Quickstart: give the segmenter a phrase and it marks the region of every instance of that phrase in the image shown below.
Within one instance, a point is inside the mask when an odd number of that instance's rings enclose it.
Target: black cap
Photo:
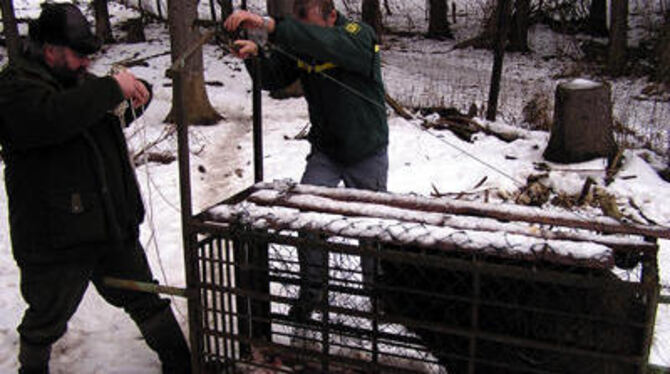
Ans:
[[[43,3],[41,13],[38,19],[31,22],[29,29],[29,35],[32,40],[37,42],[69,47],[76,52],[82,55],[87,55],[95,53],[101,48],[102,42],[91,31],[91,25],[81,12],[78,7],[70,3]]]

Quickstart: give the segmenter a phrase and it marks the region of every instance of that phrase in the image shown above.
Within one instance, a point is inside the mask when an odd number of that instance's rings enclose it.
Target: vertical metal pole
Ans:
[[[263,172],[263,154],[262,131],[262,121],[261,78],[261,63],[260,58],[254,58],[253,63],[253,67],[254,71],[253,78],[253,130],[254,162],[254,178],[255,184],[264,180]]]
[[[472,263],[472,271],[473,293],[472,298],[471,321],[471,329],[469,351],[468,373],[473,374],[476,372],[477,368],[476,364],[477,350],[477,338],[479,331],[479,311],[481,300],[481,285],[480,272],[477,258],[473,256]]]
[[[212,22],[216,23],[217,22],[216,11],[216,7],[215,2],[214,0],[210,0],[210,11],[212,19]]]
[[[497,17],[496,38],[494,46],[494,62],[492,74],[491,85],[489,95],[486,120],[495,121],[497,110],[503,64],[505,42],[507,38],[506,26],[507,22],[507,15],[509,0],[498,0],[497,13]]]
[[[186,285],[188,290],[196,290],[188,300],[189,328],[193,373],[201,373],[201,355],[202,351],[201,336],[200,292],[196,289],[198,285],[197,272],[197,245],[196,238],[189,225],[192,215],[192,203],[190,169],[190,158],[188,136],[188,125],[186,117],[183,83],[184,75],[183,70],[172,71],[174,103],[178,136],[179,171],[180,181],[181,216]]]
[[[656,244],[657,248],[653,251],[645,251],[643,255],[642,266],[642,280],[643,294],[647,294],[647,304],[646,326],[644,334],[644,347],[643,358],[638,373],[648,373],[648,363],[649,355],[653,341],[653,334],[660,290],[659,282],[658,265],[657,257],[658,249],[658,242],[656,238],[646,237],[645,241]]]

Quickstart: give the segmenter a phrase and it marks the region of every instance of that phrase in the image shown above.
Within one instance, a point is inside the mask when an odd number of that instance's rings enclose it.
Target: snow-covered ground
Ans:
[[[523,131],[524,138],[508,144],[490,136],[478,135],[474,143],[464,143],[450,132],[428,133],[421,129],[418,121],[409,121],[390,115],[390,157],[389,190],[430,194],[435,188],[443,193],[470,191],[486,176],[486,182],[477,190],[490,189],[512,193],[518,189],[517,182],[536,172],[533,163],[543,161],[541,156],[548,139],[548,133]],[[192,174],[196,212],[212,205],[253,183],[251,128],[251,84],[243,65],[213,45],[204,48],[207,81],[220,81],[223,86],[208,86],[210,101],[225,118],[216,126],[191,128]],[[390,37],[383,52],[385,82],[390,94],[407,104],[444,105],[466,109],[473,102],[479,106],[486,99],[491,62],[490,52],[481,51],[450,51],[454,41],[436,42],[415,38]],[[54,346],[52,373],[159,373],[158,359],[144,344],[136,328],[124,313],[107,304],[92,290],[87,295],[71,322],[69,332]],[[149,213],[141,231],[155,276],[163,283],[178,286],[184,285],[183,260],[179,211],[179,189],[177,163],[166,165],[150,164],[139,167],[137,172]],[[304,99],[275,100],[264,94],[265,180],[300,178],[309,146],[305,141],[288,140],[301,131],[308,121]],[[636,176],[629,179],[619,179],[607,188],[625,208],[624,213],[637,214],[627,203],[631,198],[648,217],[665,226],[670,226],[670,190],[645,159],[644,150],[628,150],[620,176]],[[566,66],[560,59],[543,60],[532,54],[507,56],[498,126],[518,125],[522,106],[535,90],[545,90],[551,97],[557,81],[549,78]],[[18,336],[15,330],[25,306],[18,291],[19,274],[12,258],[8,235],[6,200],[3,184],[0,194],[0,275],[0,373],[15,372]],[[166,125],[162,121],[170,107],[171,91],[164,73],[169,63],[169,56],[149,60],[150,66],[132,68],[133,72],[154,84],[154,101],[144,116],[127,131],[131,147],[137,149],[161,135]],[[615,112],[624,116],[631,127],[662,130],[670,125],[670,103],[640,103],[630,100],[646,82],[621,79],[614,82]],[[113,62],[138,55],[145,56],[169,50],[169,38],[164,24],[150,24],[146,30],[148,42],[138,44],[119,44],[105,47],[91,70],[105,75]],[[603,184],[605,160],[597,160],[586,163],[554,168],[546,181],[556,191],[578,193],[588,175]],[[659,307],[651,362],[670,366],[670,306]],[[539,29],[534,35],[533,44],[540,53],[552,54],[567,44],[547,30]],[[670,283],[670,242],[663,241],[659,260],[664,284]],[[37,0],[14,0],[19,17],[35,17],[38,13]],[[133,16],[135,12],[111,2],[112,23]],[[185,302],[176,298],[174,305],[182,326],[186,329]],[[512,177],[505,176],[482,164],[460,150],[468,152]],[[422,19],[423,0],[418,0],[414,22]],[[176,141],[173,137],[159,148],[174,151]],[[468,33],[466,23],[459,23],[456,33]],[[207,15],[207,2],[203,1],[201,14]],[[398,9],[406,2],[391,2]],[[261,1],[251,1],[260,10]]]

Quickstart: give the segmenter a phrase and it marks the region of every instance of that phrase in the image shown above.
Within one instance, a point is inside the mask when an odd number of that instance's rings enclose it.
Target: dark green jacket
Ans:
[[[299,78],[304,89],[312,126],[308,138],[313,146],[335,160],[344,164],[353,164],[375,153],[388,145],[388,133],[379,49],[374,31],[367,24],[351,22],[339,13],[335,26],[328,28],[305,24],[290,18],[279,21],[275,31],[271,36],[269,53],[261,53],[262,88],[269,90],[285,87]],[[272,46],[279,48],[286,53],[275,50]],[[246,66],[252,71],[249,61]],[[327,77],[342,83],[345,87]]]
[[[18,263],[40,263],[74,259],[94,253],[101,243],[108,244],[136,234],[144,212],[134,172],[129,161],[127,146],[118,118],[108,112],[123,101],[123,95],[116,81],[110,77],[99,78],[91,75],[76,87],[65,89],[43,63],[23,60],[5,68],[0,74],[0,140],[5,167],[5,178],[13,252]],[[126,113],[129,120],[133,114]]]

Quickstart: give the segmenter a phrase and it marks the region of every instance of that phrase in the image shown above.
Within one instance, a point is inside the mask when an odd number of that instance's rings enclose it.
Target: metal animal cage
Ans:
[[[651,238],[660,232],[654,228],[625,225],[605,220],[589,222],[568,215],[552,214],[529,208],[491,207],[480,204],[408,196],[277,183],[259,184],[196,217],[192,226],[199,236],[193,247],[199,304],[196,322],[198,342],[197,357],[204,372],[229,373],[266,369],[270,372],[297,372],[560,373],[645,373],[652,336],[658,295],[657,245]],[[308,248],[327,254],[320,284],[314,286],[300,271],[299,251]],[[289,309],[298,304],[299,289],[313,286],[324,292],[307,321],[289,317]],[[363,276],[361,257],[373,259],[371,268]],[[600,234],[637,232],[639,237]],[[515,217],[514,221],[500,222],[503,217]],[[545,230],[548,224],[564,228]]]
[[[194,373],[275,372],[327,372],[572,373],[646,373],[658,299],[657,238],[670,239],[670,229],[622,223],[606,218],[588,219],[529,208],[492,206],[447,200],[280,183],[258,184],[217,206],[196,215],[192,213],[188,136],[183,87],[185,60],[215,33],[207,33],[167,71],[172,78],[178,131],[181,206],[190,336]],[[254,173],[256,182],[263,181],[260,81],[253,80]],[[295,318],[290,308],[301,307],[297,293],[312,288],[320,295],[305,318]],[[305,276],[299,256],[307,250],[322,254],[317,278]]]

